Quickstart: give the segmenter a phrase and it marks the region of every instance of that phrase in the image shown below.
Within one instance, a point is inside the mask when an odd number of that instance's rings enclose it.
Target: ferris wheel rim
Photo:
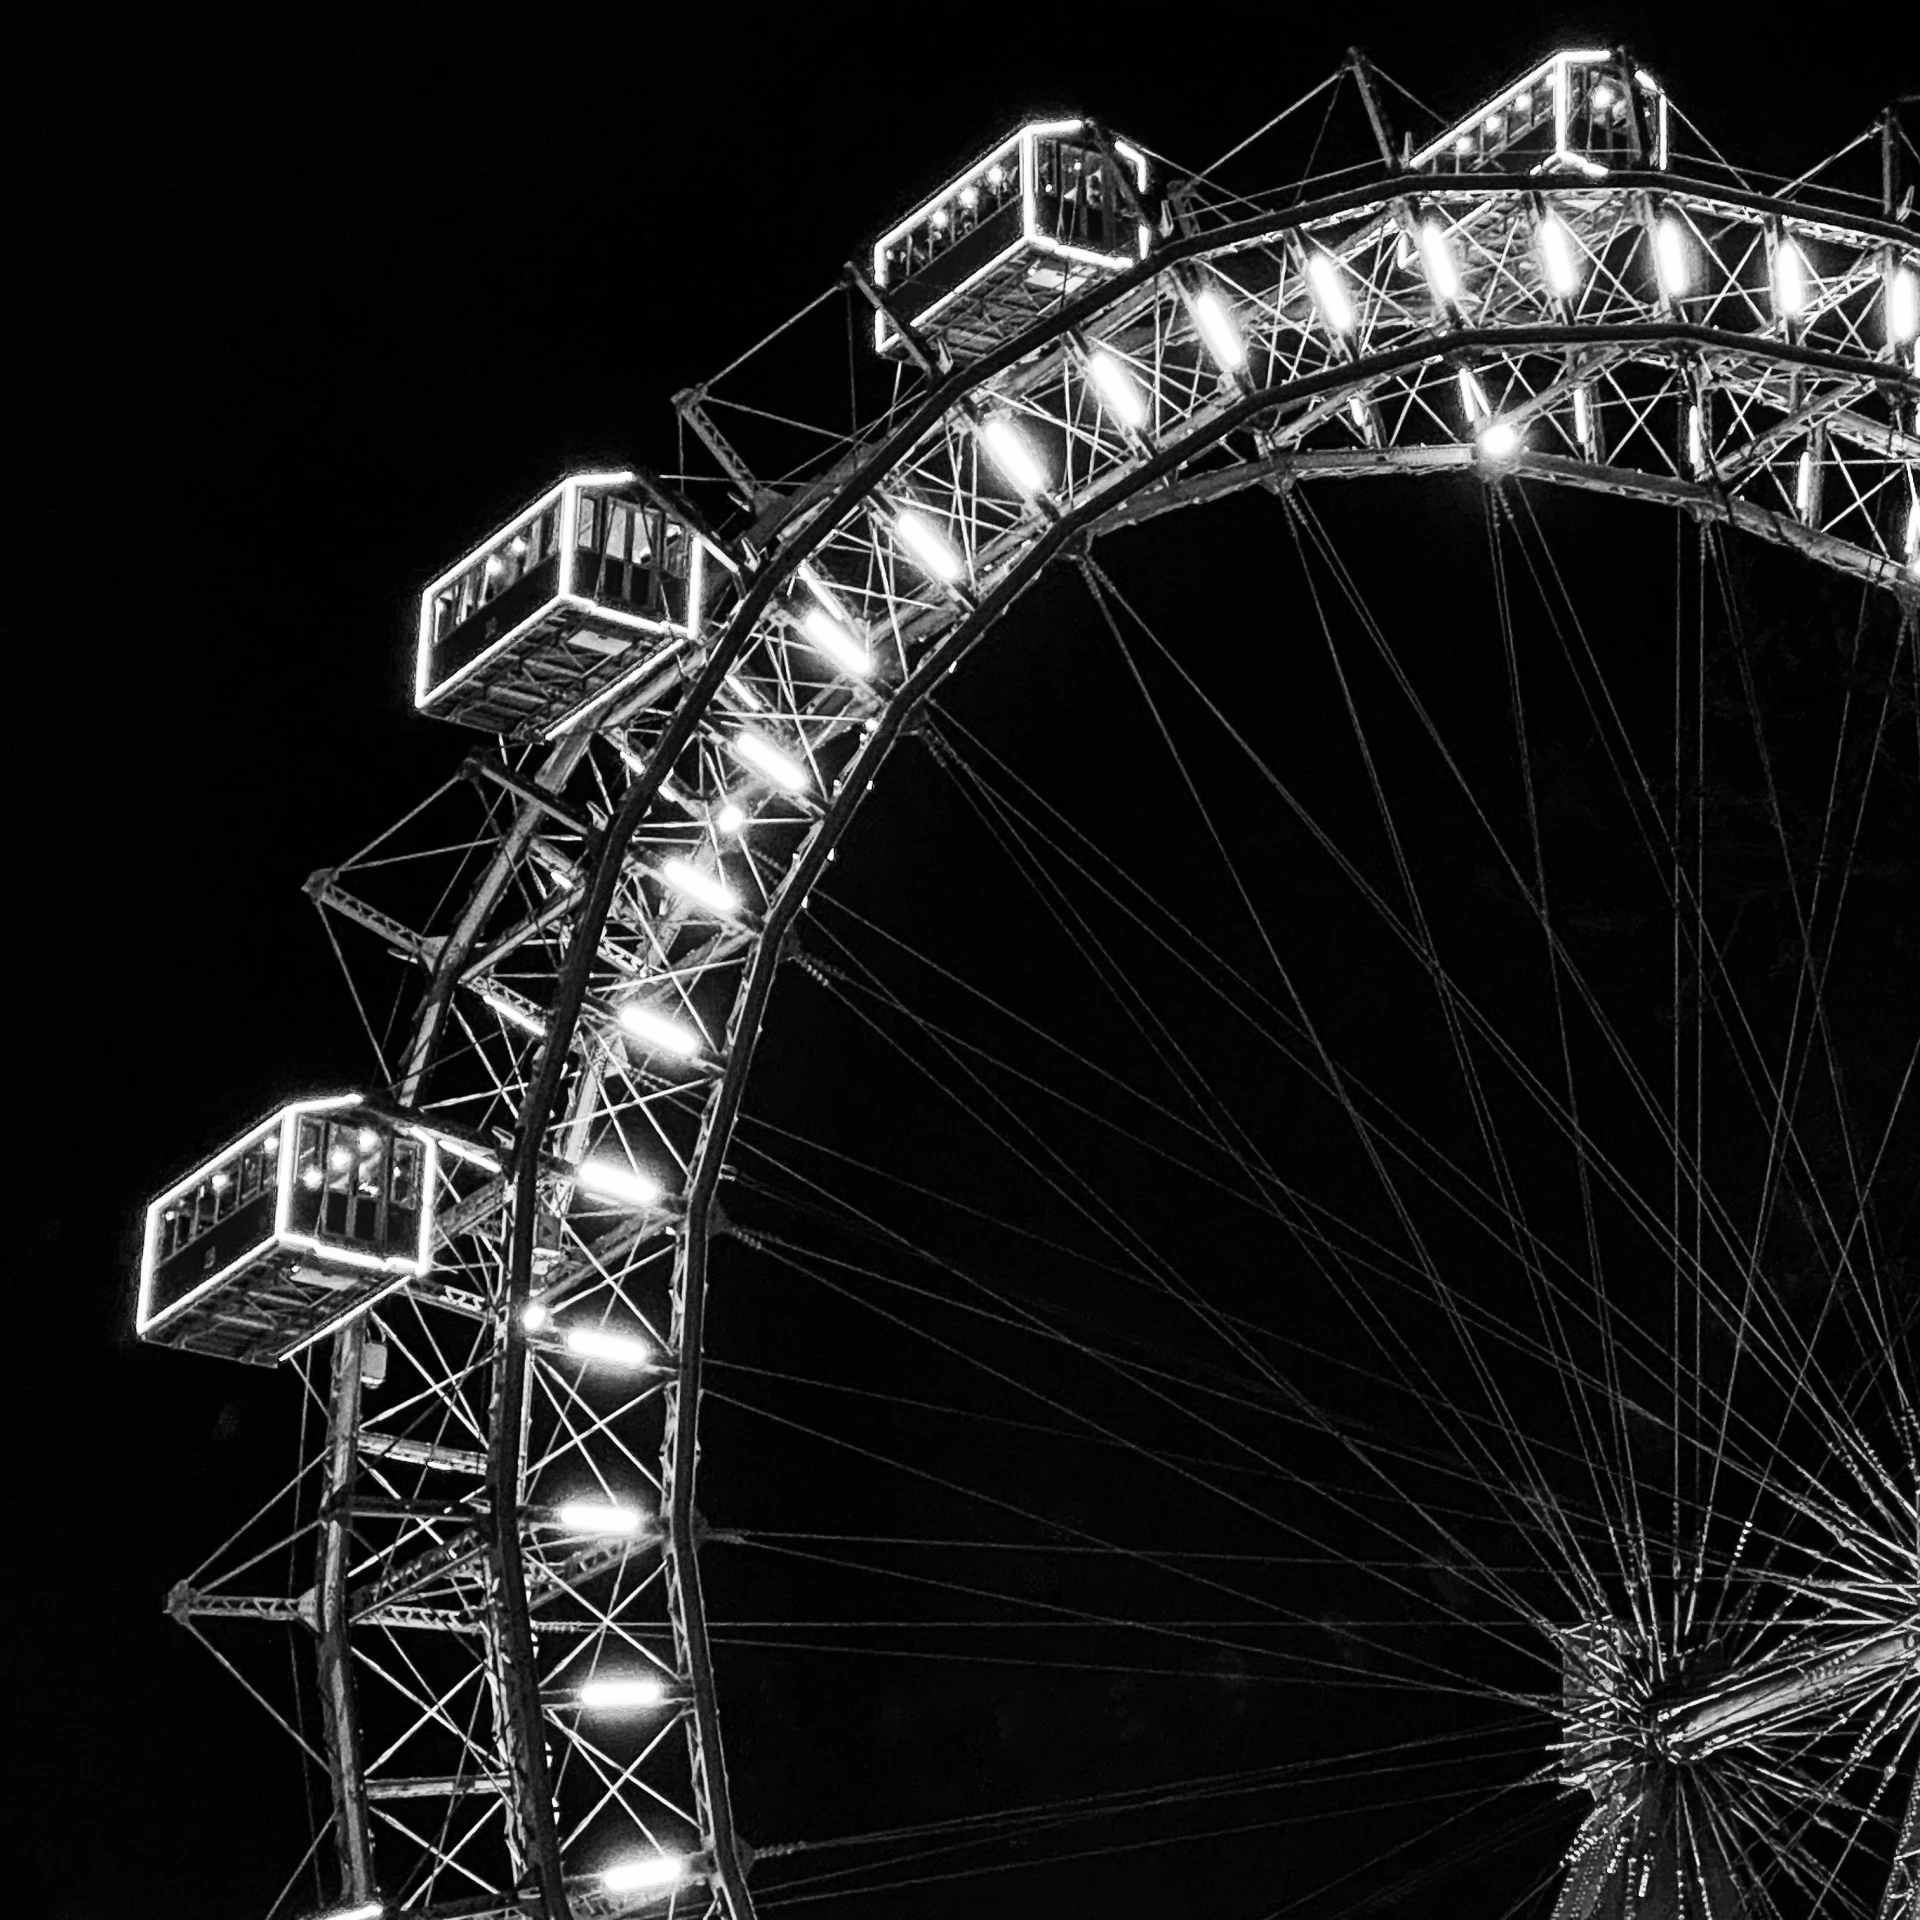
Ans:
[[[716,1205],[777,971],[812,886],[934,685],[966,660],[1027,589],[1084,543],[1142,514],[1128,510],[1158,487],[1151,504],[1182,504],[1176,471],[1195,454],[1286,406],[1336,394],[1368,378],[1486,348],[1607,346],[1630,339],[1618,326],[1561,324],[1534,328],[1457,329],[1335,371],[1258,388],[1202,426],[1165,442],[1109,490],[1065,512],[960,615],[918,639],[920,661],[886,691],[885,712],[846,765],[821,821],[780,877],[739,989],[718,1102],[689,1166],[683,1232],[703,1314],[707,1259],[717,1224]],[[1251,237],[1292,231],[1339,208],[1380,198],[1373,186],[1303,205],[1284,218],[1173,242],[1150,260],[930,387],[829,493],[806,500],[804,520],[783,519],[778,542],[755,563],[727,627],[683,690],[667,738],[685,741],[711,708],[726,673],[754,638],[756,621],[811,554],[878,496],[918,443],[987,382],[1163,277],[1181,259],[1218,259]],[[578,970],[578,992],[564,984],[535,1083],[547,1090],[522,1104],[515,1169],[523,1203],[516,1206],[509,1301],[523,1300],[529,1282],[537,1142],[551,1121],[595,939],[594,898],[603,924],[613,885],[672,756],[664,742],[630,787],[597,850],[568,968]],[[713,1872],[740,1916],[752,1913],[742,1844],[736,1844],[698,1572],[699,1534],[693,1515],[703,1323],[696,1317],[694,1338],[680,1355],[679,1412],[668,1431],[686,1466],[671,1479],[676,1503],[670,1539],[693,1578],[673,1586],[687,1632],[704,1650],[693,1703],[719,1770],[709,1791],[718,1838]],[[1720,355],[1884,381],[1885,364],[1673,320],[1630,335],[1632,351]],[[1809,560],[1913,596],[1906,579],[1862,548],[1863,567],[1838,566],[1834,554],[1810,550],[1793,518],[1732,502],[1711,481],[1681,481],[1659,495],[1659,505],[1734,524],[1804,552]],[[1591,487],[1597,469],[1523,451],[1507,468],[1517,478]],[[1425,191],[1486,197],[1522,190],[1520,180],[1479,175],[1428,178]],[[1806,226],[1804,208],[1714,185],[1701,195],[1756,211],[1783,210]],[[1332,477],[1356,469],[1304,454],[1284,477]],[[1688,190],[1683,176],[1622,174],[1620,189]],[[1893,225],[1862,219],[1847,226],[1882,243],[1908,245],[1912,237]],[[1370,475],[1410,471],[1388,451],[1358,470]],[[1471,468],[1475,452],[1464,445],[1431,466]],[[1256,462],[1232,468],[1240,486],[1257,483]],[[583,729],[554,743],[584,750],[593,730]],[[450,975],[432,1006],[437,1019],[453,987]],[[1217,472],[1203,486],[1225,493]]]
[[[1434,364],[1482,347],[1607,345],[1623,338],[1618,326],[1559,324],[1530,329],[1463,330],[1418,341],[1357,366],[1252,390],[1214,420],[1140,459],[1110,492],[1060,514],[985,593],[923,645],[921,659],[888,693],[885,712],[846,764],[824,815],[783,873],[759,929],[730,1021],[727,1065],[687,1175],[684,1226],[693,1332],[678,1358],[678,1417],[669,1424],[675,1460],[667,1475],[677,1504],[669,1539],[689,1556],[694,1580],[679,1585],[683,1630],[697,1653],[693,1711],[704,1746],[715,1839],[714,1876],[739,1920],[755,1911],[734,1829],[708,1632],[698,1582],[693,1502],[705,1298],[716,1192],[726,1166],[775,974],[807,895],[932,685],[954,670],[1042,574],[1116,520],[1128,502],[1258,417],[1402,368]],[[1216,258],[1237,243],[1226,235],[1183,241],[935,385],[827,497],[812,501],[805,524],[766,555],[669,725],[684,740],[710,707],[728,670],[751,642],[759,614],[830,534],[849,524],[922,438],[978,387],[1161,276],[1180,257]],[[1886,366],[1779,341],[1762,341],[1675,319],[1635,334],[1635,349],[1765,359],[1785,367],[1832,369],[1857,378],[1885,379]],[[593,888],[607,895],[671,756],[664,743],[628,792],[598,851]],[[1789,546],[1807,547],[1791,518],[1750,508],[1742,515],[1713,484],[1682,482],[1666,490],[1664,505],[1735,523]],[[531,1205],[515,1208],[527,1222],[524,1247],[517,1227],[511,1283],[517,1300],[531,1275]],[[1865,552],[1857,572],[1908,599],[1915,590],[1897,571]],[[578,1001],[553,1023],[545,1051],[559,1074]],[[1524,453],[1514,466],[1520,474],[1579,485],[1583,478]],[[1432,183],[1484,197],[1515,190],[1515,182],[1476,177]],[[597,928],[589,909],[575,948],[582,984]],[[1247,223],[1264,234],[1326,216],[1324,203],[1277,222]],[[552,1116],[552,1097],[522,1120],[521,1139],[536,1139]],[[1785,204],[1718,188],[1714,196],[1760,210]],[[1684,183],[1662,174],[1636,183],[1672,192]],[[1376,189],[1337,197],[1340,205],[1379,197]],[[531,1155],[522,1154],[523,1184],[532,1185]],[[1880,241],[1904,238],[1889,223]]]

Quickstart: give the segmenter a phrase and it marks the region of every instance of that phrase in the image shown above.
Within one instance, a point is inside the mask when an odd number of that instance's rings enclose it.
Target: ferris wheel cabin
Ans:
[[[491,535],[424,590],[420,601],[414,701],[421,711],[483,730],[524,738],[549,738],[590,716],[671,663],[699,632],[706,543],[633,473],[570,475]]]
[[[272,1364],[329,1333],[431,1265],[436,1143],[430,1132],[367,1107],[358,1094],[293,1103],[261,1122],[148,1205],[135,1331],[149,1342],[256,1364]]]
[[[1600,179],[1620,168],[1665,168],[1668,154],[1668,100],[1656,80],[1620,53],[1601,50],[1567,50],[1553,54],[1410,157],[1413,170],[1436,174],[1493,168],[1505,171],[1563,171]]]
[[[946,344],[961,358],[975,358],[1021,332],[1037,318],[1094,282],[1146,258],[1153,232],[1138,216],[1148,183],[1147,159],[1137,149],[1118,138],[1104,145],[1086,121],[1069,120],[1027,124],[981,157],[875,242],[872,280],[912,328]],[[886,312],[876,312],[873,339],[877,352],[896,357],[905,346]]]

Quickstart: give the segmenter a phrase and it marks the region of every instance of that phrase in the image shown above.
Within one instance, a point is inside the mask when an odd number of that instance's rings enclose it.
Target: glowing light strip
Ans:
[[[429,699],[429,666],[433,645],[433,604],[435,597],[521,532],[533,525],[557,500],[561,505],[559,589],[563,594],[570,584],[574,546],[575,511],[580,487],[632,484],[634,474],[609,472],[567,476],[469,552],[422,591],[415,669],[415,707],[423,707]],[[438,691],[453,682],[442,681]]]
[[[927,200],[875,243],[875,284],[885,287],[884,258],[886,249],[913,232],[963,188],[997,162],[1014,154],[1027,129],[1023,129],[1008,137],[999,147],[991,149],[975,162],[955,175],[937,194]]]
[[[430,1261],[415,1256],[373,1255],[343,1246],[315,1235],[285,1233],[276,1236],[279,1245],[292,1251],[307,1251],[324,1256],[328,1261],[358,1268],[365,1271],[397,1274],[403,1278],[418,1277],[429,1269]]]
[[[152,1285],[156,1269],[159,1228],[166,1205],[188,1193],[277,1128],[281,1130],[275,1234],[281,1227],[292,1157],[291,1130],[284,1122],[303,1112],[327,1111],[360,1103],[362,1095],[350,1094],[295,1103],[267,1118],[148,1204],[136,1313],[136,1334],[163,1323],[190,1301],[257,1255],[270,1242],[264,1242],[185,1294],[156,1317],[151,1314]]]
[[[1037,211],[1035,129],[1027,128],[1022,130],[1020,137],[1020,167],[1023,216],[1022,221],[1022,236],[1030,243],[1038,232]]]
[[[363,1095],[354,1093],[294,1103],[278,1110],[255,1125],[149,1203],[149,1212],[154,1211],[187,1193],[239,1155],[274,1131],[287,1116],[305,1112],[325,1111],[361,1103]]]
[[[140,1336],[164,1324],[216,1286],[272,1249],[307,1250],[323,1255],[331,1262],[394,1275],[392,1286],[354,1300],[321,1327],[278,1355],[282,1360],[365,1309],[399,1285],[431,1270],[435,1194],[438,1178],[439,1136],[414,1125],[400,1130],[423,1145],[424,1153],[417,1253],[411,1258],[369,1255],[310,1235],[292,1233],[289,1226],[296,1137],[295,1119],[304,1114],[333,1112],[362,1104],[364,1096],[356,1093],[293,1103],[243,1136],[237,1143],[149,1205],[135,1329]],[[151,1310],[159,1224],[166,1206],[278,1128],[275,1221],[271,1234],[197,1284],[156,1316]],[[474,1150],[460,1147],[460,1155],[486,1164]],[[498,1172],[497,1160],[488,1169]]]
[[[1132,256],[1125,254],[1108,254],[1062,242],[1040,233],[1028,236],[1029,245],[1035,250],[1065,259],[1122,271],[1133,263]]]
[[[1117,270],[1133,263],[1126,254],[1107,255],[1065,246],[1038,233],[1033,141],[1039,137],[1069,136],[1083,131],[1085,122],[1077,120],[1031,123],[950,180],[945,188],[880,238],[874,245],[873,282],[882,290],[893,284],[888,277],[886,254],[893,245],[917,230],[940,208],[994,164],[1011,159],[1021,178],[1022,229],[1019,237],[953,288],[909,316],[911,326],[923,325],[1028,246]],[[1115,139],[1114,152],[1134,169],[1136,191],[1145,192],[1150,165],[1144,153],[1130,143]],[[876,307],[874,318],[874,347],[881,353],[896,342],[885,313]],[[1152,231],[1143,225],[1138,231],[1138,258],[1146,258]]]
[[[415,1127],[403,1129],[421,1144],[424,1152],[424,1162],[420,1190],[420,1222],[416,1258],[421,1275],[432,1267],[433,1231],[438,1175],[438,1141],[434,1135]]]
[[[572,480],[563,479],[546,493],[476,546],[425,589],[422,598],[424,606],[436,594],[453,583],[518,533],[530,526],[561,497]]]
[[[532,1009],[517,1004],[492,988],[482,986],[479,990],[479,997],[503,1020],[538,1038],[545,1039],[548,1028]]]
[[[478,1148],[453,1136],[436,1136],[437,1143],[456,1158],[477,1166],[492,1174],[499,1174],[503,1164],[496,1155]]]
[[[723,918],[735,917],[741,910],[741,901],[736,892],[722,880],[705,872],[684,859],[672,858],[663,862],[658,871],[662,881],[696,904]]]
[[[605,620],[654,636],[670,635],[683,636],[686,628],[669,620],[655,620],[575,592],[562,596],[568,605],[597,619]]]
[[[328,1319],[293,1345],[280,1351],[276,1358],[284,1362],[330,1335],[351,1320],[368,1312],[403,1287],[410,1276],[401,1274],[389,1283],[348,1304],[341,1312]]]
[[[136,1333],[144,1337],[153,1328],[164,1325],[192,1302],[240,1269],[248,1265],[276,1244],[275,1238],[270,1236],[194,1286],[157,1315],[150,1314],[151,1273],[143,1273],[139,1305],[136,1314]]]

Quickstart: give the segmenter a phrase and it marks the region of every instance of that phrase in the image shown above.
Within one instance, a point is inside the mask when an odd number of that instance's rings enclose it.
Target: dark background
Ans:
[[[1726,6],[1527,9],[1372,11],[1363,20],[1281,9],[580,9],[510,14],[296,10],[79,18],[15,70],[24,137],[13,188],[30,343],[12,369],[32,460],[14,574],[33,582],[14,639],[14,821],[18,1170],[10,1411],[16,1545],[6,1608],[14,1755],[25,1776],[27,1908],[38,1915],[234,1918],[260,1910],[305,1841],[296,1777],[260,1716],[160,1611],[163,1594],[278,1477],[286,1381],[135,1346],[129,1331],[137,1219],[147,1193],[276,1099],[365,1072],[365,1048],[301,880],[394,818],[466,752],[465,737],[411,715],[407,693],[411,596],[482,528],[567,467],[616,458],[673,466],[672,391],[713,371],[826,282],[861,241],[958,160],[1034,107],[1087,107],[1185,163],[1201,165],[1324,75],[1356,30],[1384,69],[1445,112],[1562,41],[1626,39],[1726,151],[1765,166],[1810,165],[1915,77],[1892,9],[1874,41],[1803,16],[1790,41]],[[613,178],[627,186],[590,259],[551,244],[554,216]]]

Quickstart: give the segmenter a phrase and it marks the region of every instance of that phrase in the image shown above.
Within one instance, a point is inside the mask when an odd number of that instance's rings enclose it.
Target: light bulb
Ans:
[[[601,1876],[602,1887],[609,1892],[630,1892],[674,1886],[686,1872],[686,1861],[677,1854],[661,1852],[623,1862],[604,1871]]]
[[[1096,349],[1088,356],[1087,367],[1088,376],[1108,411],[1125,426],[1137,430],[1145,425],[1147,410],[1143,397],[1126,368],[1115,355],[1104,349]]]
[[[621,1537],[638,1532],[641,1517],[637,1509],[601,1501],[575,1501],[563,1504],[556,1510],[555,1518],[559,1526],[569,1533],[602,1537]]]
[[[1549,213],[1541,220],[1538,230],[1538,242],[1547,282],[1554,293],[1564,298],[1572,295],[1579,287],[1578,251],[1571,232],[1557,215]]]
[[[894,528],[901,541],[917,564],[931,577],[943,583],[951,584],[960,580],[964,571],[962,561],[944,536],[925,515],[913,509],[902,509],[895,515]]]
[[[1896,344],[1905,344],[1920,333],[1920,274],[1913,266],[1902,265],[1894,268],[1888,278],[1886,297],[1887,328],[1889,339]]]
[[[661,1183],[650,1174],[605,1160],[591,1159],[575,1165],[572,1172],[579,1185],[597,1196],[638,1208],[650,1208],[658,1204],[664,1193]]]
[[[864,677],[872,672],[873,658],[843,624],[824,609],[817,606],[807,610],[800,622],[802,632],[813,646],[833,664],[854,677]]]
[[[803,793],[810,784],[809,774],[801,764],[762,735],[751,731],[742,731],[731,738],[731,746],[736,756],[746,765],[774,785],[789,793]]]
[[[1330,255],[1315,249],[1307,255],[1306,270],[1321,317],[1330,330],[1343,333],[1353,328],[1355,315],[1338,263]]]
[[[612,1710],[649,1707],[661,1704],[666,1694],[665,1685],[657,1679],[644,1676],[597,1678],[581,1683],[575,1696],[582,1707],[592,1710]]]
[[[1678,219],[1669,213],[1660,219],[1655,232],[1656,271],[1662,291],[1672,301],[1687,295],[1691,280],[1685,231]]]
[[[1217,293],[1211,288],[1202,288],[1192,299],[1190,304],[1195,324],[1216,364],[1227,374],[1235,373],[1247,364],[1247,352],[1235,322]]]
[[[627,1369],[643,1368],[652,1359],[651,1350],[644,1342],[599,1328],[576,1327],[565,1330],[564,1341],[568,1351],[577,1357]]]
[[[686,897],[721,917],[731,917],[739,912],[741,903],[735,891],[715,876],[682,859],[675,858],[664,861],[660,870],[663,880]]]
[[[1789,237],[1782,236],[1775,248],[1773,264],[1773,285],[1776,310],[1785,318],[1796,318],[1805,310],[1808,294],[1805,261],[1797,246]]]
[[[1419,245],[1429,285],[1436,299],[1444,304],[1456,303],[1460,290],[1459,274],[1446,234],[1437,221],[1429,220],[1422,224],[1419,233]]]
[[[1013,421],[1002,415],[993,415],[984,422],[981,429],[982,439],[996,467],[1007,481],[1022,493],[1033,495],[1046,491],[1047,477],[1028,441]]]

